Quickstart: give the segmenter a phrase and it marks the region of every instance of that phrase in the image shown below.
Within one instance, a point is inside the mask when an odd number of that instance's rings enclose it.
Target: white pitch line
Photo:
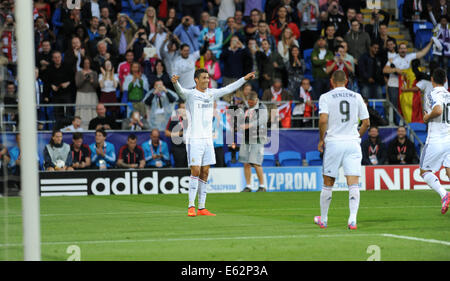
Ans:
[[[180,214],[185,212],[185,209],[177,211],[173,210],[163,211],[151,211],[143,212],[139,211],[131,212],[115,212],[95,213],[95,215],[122,215],[145,214],[150,214],[167,213]],[[394,206],[390,207],[382,206],[372,206],[368,207],[360,206],[359,209],[398,209],[421,208],[439,208],[439,204],[434,206]],[[317,207],[313,207],[309,208],[281,208],[263,209],[265,210],[257,209],[244,209],[250,211],[254,210],[265,211],[286,211],[293,210],[291,211],[300,210],[311,210],[320,209]],[[62,216],[93,216],[93,213],[69,213],[61,214],[56,213],[52,214],[41,214],[41,217]],[[335,208],[331,207],[331,210],[337,210],[348,209],[348,207],[337,207]],[[15,214],[10,214],[9,217],[21,217],[22,215],[20,212]],[[223,212],[228,215],[232,215],[225,211]]]
[[[419,241],[423,242],[439,244],[443,245],[450,246],[450,242],[446,241],[437,240],[433,239],[427,239],[415,237],[406,236],[390,234],[382,234],[382,236],[408,240]]]
[[[129,240],[105,240],[83,241],[45,242],[41,242],[41,245],[54,245],[77,244],[98,244],[121,243],[137,243],[160,242],[167,242],[190,241],[205,241],[228,240],[243,240],[266,239],[283,239],[306,238],[318,238],[341,237],[370,236],[380,236],[380,234],[329,234],[331,235],[323,234],[316,234],[314,235],[291,235],[269,236],[250,236],[228,237],[206,237],[184,238],[177,238],[155,239]],[[11,247],[24,246],[21,244],[18,243],[14,244],[0,244],[0,247]]]

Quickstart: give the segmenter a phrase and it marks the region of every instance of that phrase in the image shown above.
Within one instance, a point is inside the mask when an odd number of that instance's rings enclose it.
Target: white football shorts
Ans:
[[[339,168],[342,166],[344,170],[344,176],[361,176],[361,167],[362,155],[361,148],[360,144],[356,141],[332,141],[330,142],[326,142],[325,147],[323,158],[323,174],[333,178],[337,178],[339,174]]]
[[[423,148],[421,153],[420,162],[420,167],[422,170],[436,172],[440,170],[441,166],[450,168],[450,143],[446,143],[427,143]]]
[[[214,145],[212,139],[200,138],[202,139],[189,139],[186,144],[187,158],[188,162],[188,166],[207,166],[216,164]]]

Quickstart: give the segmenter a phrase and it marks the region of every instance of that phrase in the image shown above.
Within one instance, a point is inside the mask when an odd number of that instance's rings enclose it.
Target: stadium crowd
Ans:
[[[247,97],[254,91],[262,102],[272,102],[267,108],[274,109],[283,102],[294,101],[292,116],[306,118],[280,123],[282,127],[310,127],[313,123],[310,118],[317,109],[314,101],[330,89],[329,77],[335,70],[344,70],[348,79],[348,88],[360,92],[365,99],[387,99],[400,109],[399,98],[399,81],[415,59],[419,65],[413,70],[417,78],[428,79],[418,60],[425,57],[433,47],[430,68],[440,66],[447,69],[450,50],[449,1],[405,0],[403,8],[404,23],[409,27],[414,38],[411,21],[420,19],[432,22],[434,26],[434,39],[416,53],[407,53],[407,44],[397,44],[396,39],[388,35],[388,28],[393,16],[383,10],[373,10],[370,23],[365,24],[362,12],[366,1],[344,0],[99,0],[81,1],[81,6],[70,10],[66,0],[35,0],[34,5],[34,34],[37,112],[40,130],[53,130],[52,137],[44,152],[44,169],[76,169],[90,167],[170,167],[170,154],[174,156],[175,167],[187,167],[184,145],[166,143],[160,139],[160,132],[167,137],[182,136],[183,130],[173,130],[183,125],[185,114],[183,101],[174,90],[170,77],[176,73],[183,88],[194,87],[193,75],[196,68],[205,68],[211,75],[210,87],[226,86],[249,72],[256,71],[256,78],[234,94],[222,98],[230,108],[248,108]],[[2,52],[0,59],[1,101],[6,107],[3,118],[5,130],[15,130],[19,121],[17,112],[16,41],[13,0],[1,0],[0,5],[1,46]],[[399,128],[397,143],[385,148],[378,143],[376,126],[387,126],[387,121],[372,109],[371,122],[375,127],[369,131],[370,139],[362,145],[370,152],[363,159],[366,164],[397,163],[414,163],[409,153],[415,147],[404,141],[403,127]],[[126,144],[116,153],[113,145],[106,141],[107,130],[151,130],[149,140],[138,146],[135,134],[130,134]],[[82,131],[96,130],[95,143],[88,146],[82,143]],[[72,145],[64,145],[61,132],[74,132]],[[70,156],[60,168],[53,160],[66,153]],[[216,134],[215,145],[220,153],[222,132]],[[386,149],[394,152],[401,147],[394,160],[386,157]],[[218,112],[215,121],[227,120],[222,111]],[[218,161],[218,166],[224,166],[223,161]],[[11,156],[11,163],[18,160]]]

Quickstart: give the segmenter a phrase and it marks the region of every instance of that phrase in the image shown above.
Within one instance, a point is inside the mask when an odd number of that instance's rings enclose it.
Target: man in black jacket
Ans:
[[[361,148],[363,157],[362,160],[362,165],[383,165],[386,160],[386,149],[379,136],[379,132],[378,127],[372,126],[368,132],[368,139],[361,143]]]
[[[369,52],[365,53],[360,57],[358,61],[359,79],[359,84],[361,91],[361,95],[366,98],[381,99],[383,98],[382,93],[382,88],[381,88],[384,83],[384,79],[382,71],[384,66],[381,61],[378,55],[379,50],[379,46],[377,42],[372,41],[370,45]]]
[[[389,164],[414,164],[418,163],[418,159],[415,147],[413,143],[406,137],[406,129],[404,126],[400,126],[397,130],[397,136],[394,140],[389,143],[388,150],[389,160]]]
[[[70,86],[73,80],[73,72],[71,68],[67,65],[62,63],[62,57],[60,51],[55,51],[52,55],[52,63],[48,69],[49,77],[48,81],[52,92],[51,102],[65,104],[70,103],[74,100],[73,93]],[[54,111],[55,113],[55,120],[60,120],[68,116],[73,116],[73,107],[55,107]]]

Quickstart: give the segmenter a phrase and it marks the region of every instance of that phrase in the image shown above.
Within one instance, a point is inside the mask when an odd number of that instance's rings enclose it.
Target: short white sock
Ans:
[[[189,207],[195,206],[195,201],[199,184],[199,180],[198,178],[191,175],[189,179]]]
[[[441,199],[445,196],[447,191],[442,187],[439,180],[434,174],[430,172],[426,172],[423,176],[423,178],[428,185],[440,195]]]
[[[353,185],[349,186],[349,203],[350,215],[348,220],[348,224],[355,222],[356,224],[357,219],[357,215],[359,207],[360,199],[360,194],[359,185]]]
[[[206,198],[207,194],[207,182],[204,181],[200,179],[198,179],[199,186],[198,195],[198,209],[204,209],[205,207]]]
[[[332,199],[332,187],[324,186],[322,189],[320,196],[321,219],[322,222],[327,223],[327,219],[329,207]]]

